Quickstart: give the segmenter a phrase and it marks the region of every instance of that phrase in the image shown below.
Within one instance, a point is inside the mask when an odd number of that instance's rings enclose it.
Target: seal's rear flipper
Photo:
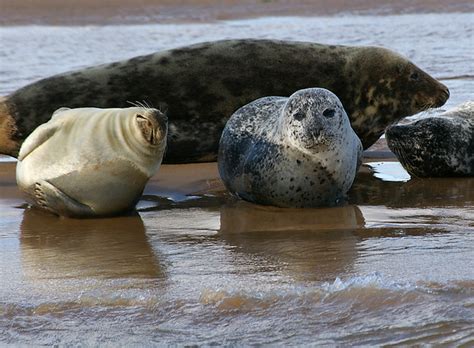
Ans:
[[[70,197],[47,181],[43,180],[35,184],[34,193],[35,201],[36,205],[55,214],[72,217],[81,217],[96,216],[95,212],[88,206],[78,202]]]

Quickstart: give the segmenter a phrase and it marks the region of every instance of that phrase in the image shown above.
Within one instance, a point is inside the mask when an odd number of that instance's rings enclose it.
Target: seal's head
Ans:
[[[289,141],[295,146],[310,152],[319,151],[325,149],[331,149],[340,141],[342,133],[348,128],[350,129],[349,119],[338,97],[327,89],[319,88],[311,88],[301,90],[290,96],[282,112],[281,127]]]
[[[139,139],[145,146],[155,149],[163,150],[166,145],[167,133],[167,116],[158,109],[141,107],[128,108],[133,114],[133,123]]]
[[[346,66],[346,71],[353,89],[354,105],[358,105],[357,111],[347,110],[351,117],[352,125],[364,142],[364,147],[368,146],[379,138],[387,124],[395,122],[404,117],[413,115],[429,108],[443,106],[449,97],[449,91],[447,87],[416,66],[403,56],[384,48],[376,47],[365,47],[356,51]]]
[[[472,133],[474,126],[468,126],[463,119],[437,116],[425,118],[409,124],[397,125],[387,128],[386,137],[389,148],[394,152],[405,169],[412,175],[418,177],[436,177],[465,175],[470,172],[474,172],[474,160],[472,160],[474,152],[474,137]]]

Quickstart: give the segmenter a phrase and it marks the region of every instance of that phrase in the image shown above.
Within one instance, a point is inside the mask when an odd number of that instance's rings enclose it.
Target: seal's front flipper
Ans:
[[[66,111],[71,110],[70,108],[66,107],[62,107],[53,112],[51,119],[55,118],[60,117],[60,115],[64,113]]]
[[[54,112],[50,121],[41,125],[34,130],[27,138],[23,143],[19,151],[18,160],[22,160],[26,157],[33,151],[53,136],[60,126],[65,118],[64,116],[69,114],[66,112],[71,109],[63,107],[59,109]]]
[[[72,217],[88,217],[96,215],[94,211],[88,206],[78,202],[63,192],[47,181],[43,180],[35,184],[34,191],[34,198],[36,205],[55,214]]]
[[[34,132],[26,139],[22,145],[18,156],[18,160],[22,160],[26,157],[33,151],[50,138],[57,130],[57,126],[48,122],[36,128]]]

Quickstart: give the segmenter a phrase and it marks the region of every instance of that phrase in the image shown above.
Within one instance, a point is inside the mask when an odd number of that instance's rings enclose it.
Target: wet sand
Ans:
[[[246,1],[227,0],[223,1],[201,0],[186,0],[182,1],[160,0],[156,1],[150,0],[122,0],[96,1],[92,0],[76,1],[46,0],[36,1],[14,0],[0,0],[0,25],[47,24],[57,25],[116,24],[133,24],[179,22],[204,22],[242,18],[252,18],[264,16],[321,16],[343,14],[363,14],[378,15],[414,13],[467,12],[474,10],[474,6],[471,1],[464,0],[448,1],[427,0],[384,2],[373,0],[365,0],[349,1],[337,0],[329,2],[321,0],[312,1],[306,0]]]
[[[373,164],[382,180],[375,176],[370,166],[362,167],[349,194],[349,201],[342,207],[314,209],[283,209],[256,205],[237,200],[227,194],[218,176],[216,164],[164,165],[147,186],[135,213],[120,217],[83,220],[60,218],[26,206],[16,186],[14,176],[15,163],[0,162],[0,326],[0,342],[18,344],[124,345],[159,344],[373,344],[471,344],[474,333],[472,299],[474,295],[473,251],[474,219],[474,178],[390,181],[391,176],[400,177],[404,170],[393,160]]]
[[[230,199],[230,195],[227,191],[219,176],[217,168],[217,163],[206,163],[175,165],[162,165],[158,173],[150,179],[144,190],[142,198],[138,205],[138,210],[142,210],[151,205],[157,208],[164,205],[166,207],[178,204],[185,206],[187,201],[192,201],[192,197],[201,197],[212,196],[217,197],[223,201]],[[12,157],[0,155],[0,204],[1,210],[7,210],[7,206],[15,205],[22,207],[26,204],[16,184],[15,176],[16,160]],[[396,161],[395,155],[387,149],[385,141],[381,140],[372,146],[373,151],[365,151],[367,161],[373,162],[383,160]],[[360,170],[363,173],[368,173],[368,167],[362,166]],[[337,223],[337,216],[334,216],[334,223]],[[95,220],[100,224],[101,219]],[[0,227],[2,222],[0,218]]]

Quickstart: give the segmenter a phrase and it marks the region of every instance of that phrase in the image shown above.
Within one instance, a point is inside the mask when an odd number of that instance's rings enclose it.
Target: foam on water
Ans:
[[[362,276],[357,276],[344,280],[339,279],[341,278],[336,278],[333,283],[326,283],[322,285],[322,288],[329,293],[332,293],[344,291],[351,289],[359,289],[370,288],[390,290],[403,291],[417,290],[419,288],[417,286],[409,282],[405,282],[401,283],[392,281],[381,274],[375,271],[374,273]]]
[[[362,276],[360,275],[343,279],[337,277],[333,282],[325,282],[311,286],[303,285],[294,285],[284,290],[277,291],[270,289],[256,293],[249,293],[245,291],[240,291],[220,289],[213,290],[208,288],[202,290],[200,297],[200,303],[207,305],[214,305],[221,309],[255,310],[255,307],[267,308],[272,305],[276,305],[281,302],[308,300],[325,302],[324,301],[330,298],[332,302],[339,301],[343,302],[351,301],[369,292],[374,293],[382,294],[398,293],[401,297],[410,292],[414,293],[419,292],[432,293],[431,289],[425,286],[421,286],[407,281],[395,281],[376,272]],[[435,288],[445,288],[447,285],[437,284]],[[450,289],[454,289],[451,285]]]
[[[440,296],[446,293],[459,293],[468,298],[474,294],[474,281],[454,282],[450,283],[422,282],[413,282],[402,280],[395,280],[378,272],[374,272],[366,275],[359,275],[343,279],[338,277],[332,282],[315,283],[311,286],[303,285],[295,285],[283,290],[276,290],[269,289],[255,293],[250,293],[245,291],[228,289],[212,289],[206,288],[201,291],[199,301],[205,305],[213,305],[220,309],[256,310],[255,306],[267,308],[282,302],[307,300],[323,302],[329,300],[333,302],[352,302],[357,299],[364,303],[367,296],[382,298],[386,296],[399,297],[401,303],[406,298],[407,294],[413,299],[432,296]],[[366,302],[367,306],[373,307],[374,303]]]
[[[88,345],[116,342],[142,344],[149,342],[209,344],[235,341],[242,344],[287,342],[291,344],[356,343],[365,344],[404,342],[439,342],[439,334],[448,343],[468,340],[474,332],[471,325],[474,312],[472,300],[474,293],[474,282],[434,283],[422,283],[396,280],[385,274],[375,272],[364,275],[356,275],[325,282],[290,284],[284,289],[280,286],[274,290],[270,284],[258,291],[237,290],[230,284],[219,288],[207,287],[203,283],[195,297],[179,297],[179,293],[163,295],[150,287],[148,291],[118,290],[114,296],[94,296],[94,292],[79,294],[76,298],[40,302],[36,304],[0,303],[0,325],[6,328],[0,337],[6,343],[18,342],[19,337],[23,343],[51,344],[61,337],[61,332],[67,330],[71,334],[60,339],[63,344],[76,344],[81,333],[88,332],[83,338]],[[100,327],[93,324],[99,317],[101,321]],[[417,327],[416,334],[410,331],[413,326]],[[456,302],[448,301],[455,296]],[[275,333],[274,326],[280,328]],[[404,336],[395,335],[396,331]]]

